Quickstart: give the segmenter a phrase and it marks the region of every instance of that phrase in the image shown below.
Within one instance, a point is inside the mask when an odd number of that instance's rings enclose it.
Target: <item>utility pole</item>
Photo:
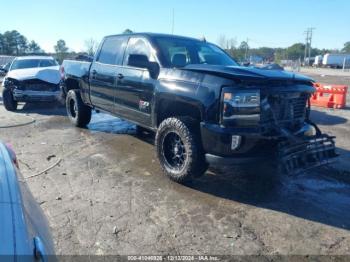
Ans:
[[[312,44],[313,30],[316,28],[309,28],[310,32],[309,39],[309,54],[308,52],[309,64],[310,62],[311,54]]]
[[[305,64],[305,63],[307,55],[308,46],[309,36],[309,30],[305,31],[304,34],[306,34],[305,50],[304,57],[304,66]]]
[[[304,61],[304,66],[305,64],[307,56],[308,58],[308,64],[310,63],[311,53],[311,47],[313,34],[313,30],[315,30],[315,28],[311,28],[311,27],[306,29],[308,30],[303,33],[306,34],[306,42],[305,46]]]

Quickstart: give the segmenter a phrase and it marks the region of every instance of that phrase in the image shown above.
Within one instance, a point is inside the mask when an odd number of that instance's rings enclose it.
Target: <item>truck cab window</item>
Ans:
[[[118,36],[114,37],[110,37],[106,38],[103,44],[98,57],[96,61],[104,64],[115,65],[120,65],[122,60],[123,55],[123,51],[125,47],[126,38],[121,36]]]
[[[213,65],[234,66],[238,65],[231,57],[222,50],[216,46],[212,44],[194,39],[167,37],[162,36],[155,38],[155,45],[161,55],[161,61],[164,66],[170,68],[179,68],[184,67],[191,64],[208,64]]]
[[[123,64],[126,65],[127,65],[130,53],[131,54],[146,55],[150,61],[155,61],[152,54],[152,51],[149,44],[144,39],[140,38],[130,38],[125,54],[125,56]]]

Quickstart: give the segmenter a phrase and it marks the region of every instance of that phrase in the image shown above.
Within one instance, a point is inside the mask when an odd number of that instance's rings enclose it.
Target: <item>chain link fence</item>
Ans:
[[[8,62],[12,62],[12,60],[16,57],[12,56],[0,55],[0,66],[2,66],[8,63]]]

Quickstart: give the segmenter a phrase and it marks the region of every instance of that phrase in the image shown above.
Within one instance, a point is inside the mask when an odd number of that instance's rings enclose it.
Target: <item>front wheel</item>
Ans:
[[[81,98],[80,94],[78,90],[70,90],[67,95],[66,100],[66,108],[68,116],[70,120],[75,126],[80,127],[86,127],[89,123],[91,119],[91,109],[89,106],[85,105]]]
[[[18,102],[14,100],[14,98],[11,90],[5,88],[2,93],[3,101],[4,106],[6,110],[11,111],[15,111],[17,110]]]
[[[188,181],[203,174],[206,170],[207,166],[201,146],[198,132],[193,124],[193,123],[176,118],[168,118],[161,123],[158,129],[155,140],[157,155],[164,173],[172,180],[181,183]]]

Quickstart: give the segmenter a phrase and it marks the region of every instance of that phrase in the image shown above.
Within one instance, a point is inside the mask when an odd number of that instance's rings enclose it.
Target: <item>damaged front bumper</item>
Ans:
[[[58,91],[40,91],[26,90],[22,90],[14,89],[13,94],[13,96],[16,101],[23,102],[47,102],[56,101],[60,99],[61,93],[58,89]]]
[[[30,79],[21,81],[14,79],[6,78],[4,83],[4,87],[11,90],[14,100],[18,102],[51,102],[59,100],[61,96],[61,92],[59,84],[55,84],[38,79]]]
[[[205,152],[206,161],[209,165],[217,167],[243,165],[251,165],[260,162],[265,162],[271,160],[278,166],[282,172],[289,174],[298,173],[330,163],[338,156],[334,141],[335,137],[324,134],[314,125],[309,123],[305,124],[299,131],[292,133],[285,130],[280,130],[276,135],[268,137],[258,133],[258,130],[241,130],[230,128],[224,128],[217,125],[206,124],[202,123],[201,128],[202,145]],[[241,136],[242,140],[241,145],[236,149],[231,149],[232,137],[236,135]],[[311,134],[310,130],[312,125],[315,128],[316,134]]]
[[[289,140],[281,142],[278,147],[278,152],[279,164],[281,171],[285,172],[289,174],[302,172],[307,170],[333,162],[338,155],[336,152],[335,143],[334,141],[335,137],[324,134],[319,134],[313,137],[305,137],[296,141]]]

